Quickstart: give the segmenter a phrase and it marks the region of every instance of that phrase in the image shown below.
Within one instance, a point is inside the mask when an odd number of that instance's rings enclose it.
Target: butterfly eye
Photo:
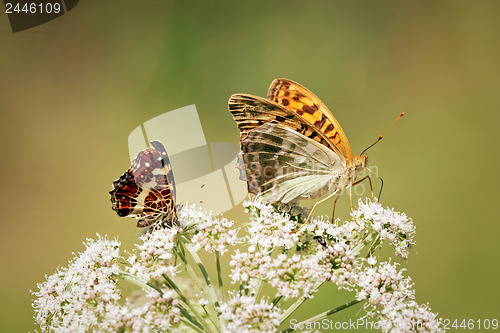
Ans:
[[[367,156],[365,155],[361,155],[357,157],[356,156],[354,163],[355,166],[358,167],[365,167],[367,160]]]

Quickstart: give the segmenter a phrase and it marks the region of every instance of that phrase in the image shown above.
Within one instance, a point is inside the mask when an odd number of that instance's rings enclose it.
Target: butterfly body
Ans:
[[[172,171],[168,156],[162,144],[158,141],[151,141],[152,147],[144,150],[139,153],[132,163],[131,168],[124,173],[121,177],[113,182],[113,190],[110,192],[112,205],[112,209],[116,211],[119,216],[124,217],[134,217],[138,220],[137,227],[146,227],[153,224],[164,222],[169,226],[176,220],[175,195],[175,190]]]
[[[240,167],[241,175],[246,179],[249,192],[261,195],[264,200],[272,202],[279,201],[287,203],[298,198],[312,199],[326,194],[330,196],[353,184],[358,174],[366,165],[366,155],[353,155],[345,133],[325,105],[311,92],[297,83],[284,79],[275,79],[270,87],[267,99],[246,94],[234,94],[229,101],[229,109],[240,130],[240,146],[244,167]]]

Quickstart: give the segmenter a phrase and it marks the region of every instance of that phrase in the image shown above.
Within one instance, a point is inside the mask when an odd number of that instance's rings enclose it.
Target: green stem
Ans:
[[[224,292],[222,276],[220,258],[220,253],[217,251],[215,252],[216,256],[216,264],[218,279],[219,289],[222,300],[223,301],[225,301],[225,292]]]
[[[204,333],[204,331],[202,327],[199,327],[197,326],[189,320],[188,319],[181,316],[180,319],[183,323],[191,328],[195,331],[197,332]]]
[[[215,291],[212,284],[209,276],[201,260],[196,252],[189,246],[186,247],[197,264],[205,280],[205,282],[208,288],[208,295],[211,299],[212,302],[217,306],[219,305],[218,300],[216,296]]]
[[[313,322],[317,322],[325,318],[330,315],[338,312],[361,302],[365,300],[363,299],[361,300],[354,300],[342,305],[338,307],[324,312],[315,316],[314,316],[295,325],[297,327],[303,327],[307,324]],[[282,331],[282,333],[286,333],[294,331],[296,329],[290,328],[287,329]]]
[[[274,298],[272,302],[273,308],[280,302],[283,297],[284,296],[279,296],[275,298]]]
[[[365,238],[363,242],[358,244],[354,249],[355,254],[356,253],[359,253],[364,247],[370,243],[372,243],[373,238],[373,234],[371,233],[370,232],[366,238]]]
[[[311,297],[304,296],[304,295],[299,298],[298,298],[296,302],[291,305],[285,312],[282,317],[280,321],[280,324],[282,324],[294,311],[308,299]],[[320,283],[315,286],[314,290],[317,290],[323,284],[321,283]]]
[[[374,252],[377,247],[380,243],[380,235],[377,234],[377,235],[370,246],[368,250],[368,254],[367,254],[366,258],[369,258]]]
[[[287,309],[283,315],[281,320],[280,321],[280,325],[294,312],[297,308],[305,302],[309,297],[301,296],[300,298]]]
[[[263,285],[263,281],[259,279],[258,282],[258,284],[256,288],[255,297],[257,299],[259,297],[262,290]]]
[[[195,261],[198,265],[204,277],[206,283],[208,287],[208,291],[203,285],[200,281],[198,277],[191,266],[188,262],[182,251],[176,250],[177,254],[183,263],[186,270],[190,276],[193,281],[199,289],[201,291],[210,298],[211,302],[210,306],[208,308],[209,311],[207,312],[211,321],[215,326],[220,333],[222,328],[217,315],[215,307],[219,305],[216,297],[215,292],[211,283],[208,275],[199,257],[195,251],[193,251],[191,247],[187,246],[187,250],[188,250]]]
[[[220,306],[212,283],[208,274],[201,260],[196,252],[190,246],[186,246],[186,247],[197,264],[205,280],[206,287],[202,287],[203,292],[208,295],[212,303],[208,307],[208,312],[213,323],[219,331],[222,331],[222,326],[218,316],[216,308]]]
[[[122,271],[119,275],[123,280],[134,284],[148,291],[152,291],[154,290],[158,292],[163,296],[163,290],[162,290],[154,285],[149,283],[145,284],[144,282],[139,280],[134,276],[130,274]],[[186,309],[179,305],[181,313],[184,317],[181,316],[180,319],[182,321],[187,325],[199,332],[203,332],[203,328],[199,321],[189,313]],[[179,296],[180,291],[177,287],[176,291]],[[172,281],[170,284],[176,286]]]
[[[133,284],[147,291],[151,291],[155,290],[160,292],[161,294],[161,290],[159,290],[138,279],[133,275],[126,272],[121,272],[117,275],[123,280]]]
[[[204,319],[203,315],[199,313],[197,309],[192,305],[188,298],[183,295],[181,291],[177,286],[166,274],[162,274],[163,277],[166,281],[167,286],[175,291],[181,300],[186,304],[193,314],[196,319],[194,323],[194,324],[198,323],[198,324],[203,326],[203,330],[206,332],[212,332],[211,327],[207,326],[207,322]],[[190,319],[190,316],[185,315],[186,318]]]
[[[183,306],[179,304],[178,306],[182,315],[179,319],[189,326],[198,331],[204,332],[203,331],[203,327],[197,319],[190,314],[188,310],[186,310]]]

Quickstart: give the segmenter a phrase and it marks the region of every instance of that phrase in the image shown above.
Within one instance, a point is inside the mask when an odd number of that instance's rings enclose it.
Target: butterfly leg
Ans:
[[[325,198],[315,203],[311,209],[311,210],[309,213],[307,218],[301,227],[298,229],[292,232],[292,233],[296,233],[300,231],[308,222],[311,217],[314,210],[317,205],[329,199],[333,196],[337,194],[337,192],[334,192]]]
[[[334,223],[334,217],[336,205],[337,201],[339,197],[338,195],[335,199],[333,206],[332,215],[332,223]]]
[[[373,189],[371,178],[369,175],[368,175],[353,183],[352,186],[356,185],[360,183],[366,179],[368,179],[370,186],[371,192],[371,196],[374,201],[375,199]],[[351,201],[351,209],[353,208],[352,203],[352,198],[351,191],[350,189]]]
[[[350,205],[351,211],[351,212],[353,211],[352,196],[352,186],[356,183],[352,184],[353,185],[349,186]]]

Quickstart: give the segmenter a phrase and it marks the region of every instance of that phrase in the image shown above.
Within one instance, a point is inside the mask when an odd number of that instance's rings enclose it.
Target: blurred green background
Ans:
[[[500,1],[273,1],[210,2],[154,1],[82,1],[64,16],[40,26],[13,35],[5,14],[0,12],[0,116],[1,128],[0,200],[2,204],[0,246],[2,259],[0,329],[5,332],[34,331],[31,289],[72,258],[72,252],[82,251],[85,237],[95,237],[95,233],[117,236],[126,244],[132,244],[139,233],[133,220],[119,218],[110,208],[109,193],[111,183],[129,167],[127,136],[135,127],[159,114],[195,103],[208,141],[238,141],[238,130],[226,108],[230,94],[241,92],[264,96],[271,81],[279,76],[295,80],[312,90],[328,105],[346,132],[354,152],[360,153],[402,110],[407,114],[369,153],[369,164],[377,167],[385,182],[382,203],[410,215],[417,227],[417,243],[404,267],[414,280],[418,302],[429,302],[433,311],[448,319],[491,319],[499,316],[499,220],[496,209],[499,204],[498,150],[498,124],[500,120],[500,19]],[[342,293],[333,297],[325,291],[303,309],[303,317],[331,308],[350,298]],[[359,306],[331,318],[339,321],[359,314]],[[339,214],[348,214],[348,195],[344,195],[337,205]],[[241,208],[229,212],[230,218],[244,220]],[[317,213],[329,214],[332,206],[324,203]]]

